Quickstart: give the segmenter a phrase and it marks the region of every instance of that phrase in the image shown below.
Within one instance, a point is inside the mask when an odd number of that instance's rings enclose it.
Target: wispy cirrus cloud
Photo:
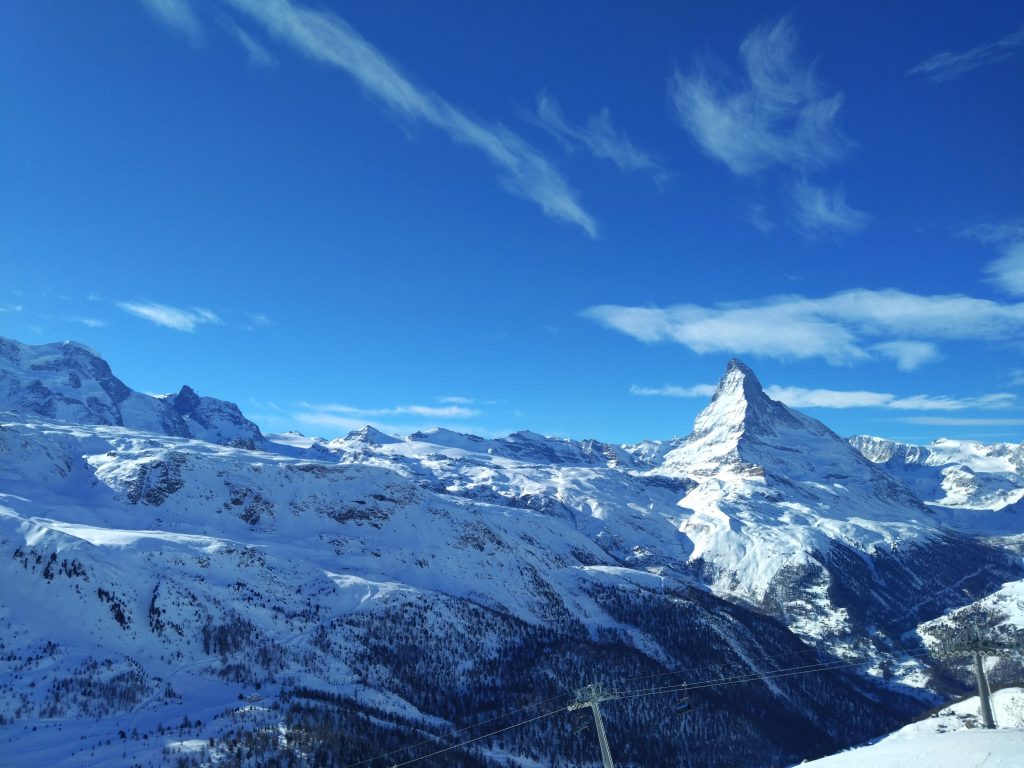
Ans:
[[[305,428],[347,431],[355,430],[369,424],[389,434],[410,434],[414,432],[439,426],[460,430],[471,429],[479,434],[480,427],[468,427],[467,422],[481,415],[481,411],[440,399],[441,405],[404,405],[368,408],[336,403],[300,403],[288,413],[288,418],[294,423],[302,424]],[[469,398],[458,398],[468,402]]]
[[[850,391],[777,386],[771,386],[765,389],[769,396],[797,408],[813,407],[838,409],[875,407],[894,410],[929,411],[996,410],[1015,407],[1019,401],[1015,395],[1008,393],[994,393],[974,397],[958,398],[949,396],[917,395],[900,397],[890,393],[867,391]]]
[[[67,317],[68,321],[82,324],[90,328],[99,328],[107,326],[107,321],[91,317]]]
[[[844,98],[841,92],[827,93],[810,66],[801,63],[796,56],[797,35],[788,16],[773,25],[760,26],[748,34],[738,49],[743,68],[739,86],[730,84],[731,73],[704,63],[687,75],[676,70],[670,82],[671,103],[677,120],[693,137],[706,154],[723,163],[736,175],[751,175],[777,164],[805,172],[830,165],[842,157],[853,144],[835,124]]]
[[[184,35],[194,44],[200,43],[203,39],[202,25],[188,0],[140,0],[145,7],[161,22]]]
[[[936,411],[997,410],[1015,407],[1019,401],[1016,395],[1009,393],[995,393],[973,397],[959,398],[941,395],[924,395],[898,396],[891,393],[860,390],[837,390],[773,385],[765,388],[765,392],[771,397],[795,408],[826,408],[830,409],[875,408],[910,411]],[[688,398],[707,397],[714,394],[716,386],[708,384],[698,384],[687,387],[671,385],[654,388],[631,385],[630,392],[637,395]]]
[[[984,418],[962,417],[904,417],[901,421],[914,424],[933,426],[1024,426],[1024,419],[1018,418]]]
[[[342,404],[329,403],[321,404],[301,403],[300,406],[305,412],[321,414],[340,414],[360,418],[373,418],[385,416],[410,415],[432,418],[455,419],[466,419],[480,415],[480,411],[459,405],[428,406],[424,405],[404,405],[382,408],[363,408]]]
[[[1024,220],[1013,220],[1000,223],[975,225],[964,230],[961,235],[999,248],[1001,255],[986,266],[985,270],[992,281],[1010,295],[1024,295]]]
[[[779,359],[801,359],[820,358],[834,365],[852,364],[880,358],[893,359],[903,370],[911,370],[939,356],[938,341],[948,340],[1016,341],[1024,335],[1024,304],[1003,303],[961,295],[919,295],[896,290],[873,290],[855,289],[820,298],[791,295],[771,297],[757,301],[712,305],[682,304],[663,308],[610,305],[589,307],[582,315],[645,343],[675,342],[697,353],[747,354]]]
[[[607,107],[589,118],[584,126],[573,126],[567,121],[557,101],[544,91],[537,98],[536,122],[567,146],[583,145],[597,158],[610,160],[623,171],[641,171],[649,173],[657,182],[667,181],[668,173],[649,154],[635,147],[625,135],[616,131],[611,122],[610,112]]]
[[[667,385],[660,387],[644,387],[633,384],[630,388],[631,394],[643,396],[660,396],[685,398],[696,397],[710,397],[716,392],[716,386],[712,384],[698,384],[688,387],[683,387],[675,385]]]
[[[944,52],[933,55],[913,67],[908,73],[922,75],[934,82],[947,81],[974,69],[1011,58],[1024,43],[1024,25],[1015,31],[998,40],[980,45],[972,49],[958,53]]]
[[[311,59],[344,71],[396,115],[406,120],[432,126],[448,135],[453,142],[471,147],[482,153],[500,172],[499,180],[505,189],[538,205],[546,215],[578,226],[591,237],[597,237],[597,223],[579,201],[575,192],[552,163],[528,142],[500,124],[488,124],[470,117],[433,91],[415,84],[389,59],[340,17],[326,10],[304,7],[287,0],[220,0],[226,5],[263,26],[270,36]],[[165,23],[181,31],[192,27],[202,31],[192,6],[185,0],[141,0]],[[251,36],[239,38],[251,56],[262,57]]]
[[[274,66],[278,63],[276,58],[270,53],[266,47],[251,35],[236,24],[231,24],[230,29],[247,54],[250,62],[255,65],[262,66]]]
[[[871,346],[870,350],[883,357],[893,360],[901,371],[913,371],[925,364],[939,359],[941,355],[936,345],[930,342],[902,340],[877,343]]]
[[[767,206],[763,204],[753,204],[748,207],[745,218],[747,222],[763,234],[768,234],[776,229],[776,225],[769,214]]]
[[[871,221],[871,216],[848,205],[842,188],[830,191],[801,179],[794,184],[792,190],[793,212],[798,231],[811,238],[830,233],[852,233],[862,229]]]
[[[221,318],[209,309],[197,307],[186,309],[150,302],[116,302],[117,306],[128,313],[167,328],[190,333],[195,331],[199,326],[207,324],[222,324]]]
[[[797,34],[788,16],[773,24],[757,27],[746,36],[739,48],[742,73],[730,71],[727,67],[707,61],[701,62],[690,73],[675,72],[670,80],[670,101],[674,117],[708,156],[724,164],[736,176],[754,176],[777,166],[799,174],[798,181],[785,185],[794,228],[808,239],[827,234],[851,234],[864,228],[872,218],[848,204],[842,188],[831,190],[808,183],[806,174],[829,166],[841,160],[854,145],[837,124],[844,97],[841,91],[830,91],[820,82],[812,66],[801,61],[797,54]],[[775,228],[762,204],[748,208],[747,221],[764,234]]]
[[[257,313],[243,312],[246,321],[240,327],[244,330],[250,331],[262,328],[266,328],[274,325],[274,320],[264,313]]]

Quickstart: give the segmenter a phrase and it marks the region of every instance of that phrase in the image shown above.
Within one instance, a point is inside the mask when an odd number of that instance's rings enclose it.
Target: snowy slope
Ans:
[[[997,730],[985,730],[980,727],[977,697],[965,700],[944,709],[924,720],[909,725],[876,743],[836,755],[802,764],[816,768],[874,768],[878,766],[915,768],[922,765],[931,768],[1014,768],[1020,765],[1024,751],[1024,690],[1016,687],[995,692],[992,699],[993,712],[997,725]]]
[[[777,765],[796,755],[818,754],[886,730],[930,700],[924,661],[898,652],[917,626],[1022,577],[1016,539],[960,531],[946,510],[925,507],[912,492],[820,423],[767,398],[751,369],[734,360],[688,439],[617,446],[519,432],[494,440],[440,429],[394,438],[369,427],[333,441],[291,433],[266,439],[231,405],[184,390],[165,399],[133,394],[93,352],[74,344],[33,347],[4,342],[0,437],[0,733],[22,747],[22,765],[118,762],[122,752],[159,762],[167,746],[206,761],[227,753],[233,728],[259,741],[260,754],[308,752],[342,733],[353,757],[424,727],[435,731],[541,698],[562,696],[599,674],[614,682],[698,668],[711,675],[778,669],[797,658],[865,656],[862,674],[816,674],[732,693],[709,688],[705,705],[680,728],[656,705],[608,711],[609,730],[623,746],[622,765],[668,766],[667,756],[714,738],[730,746],[706,765],[760,760]],[[593,760],[567,727],[537,725],[491,746],[525,764]],[[308,741],[329,709],[333,736]],[[72,747],[53,735],[65,728],[85,737]],[[649,744],[627,737],[640,731],[655,734]],[[540,737],[549,752],[530,752]]]
[[[964,602],[963,587],[976,598],[1015,572],[1011,556],[974,538],[977,533],[1017,533],[1023,528],[1012,511],[964,520],[956,510],[935,510],[922,503],[910,490],[821,423],[768,398],[752,370],[732,360],[709,406],[697,417],[692,433],[686,439],[617,447],[521,432],[493,440],[439,429],[395,439],[368,428],[331,442],[314,439],[305,444],[303,456],[387,467],[435,491],[493,503],[530,508],[563,518],[623,565],[652,569],[709,584],[718,594],[769,610],[807,638],[832,643],[863,634],[865,629],[895,637],[949,606]],[[295,452],[296,440],[283,437],[281,450]],[[988,569],[991,579],[973,578],[980,565]]]
[[[928,502],[948,507],[981,510],[997,510],[1018,503],[1024,496],[1024,445],[1007,443],[985,444],[976,442],[941,439],[926,446],[911,445],[869,436],[860,435],[850,438],[850,443],[867,458],[877,464]]]
[[[925,542],[938,535],[938,527],[930,512],[916,497],[868,461],[824,425],[767,397],[754,373],[739,361],[731,361],[709,406],[697,416],[691,436],[667,454],[654,472],[693,481],[696,486],[677,503],[684,512],[679,528],[694,544],[692,558],[704,562],[715,589],[762,604],[770,598],[793,606],[798,614],[813,593],[812,610],[826,626],[819,628],[800,623],[807,633],[841,631],[847,620],[843,610],[830,605],[824,596],[830,589],[831,576],[825,559],[835,544],[869,557],[900,542]],[[792,599],[770,595],[786,572],[814,582],[813,587]]]
[[[338,697],[355,714],[372,708],[386,728],[448,727],[461,701],[507,710],[516,696],[554,696],[598,673],[616,677],[664,675],[667,669],[695,667],[706,652],[740,670],[775,668],[809,650],[776,623],[730,606],[661,571],[628,566],[604,550],[588,529],[546,510],[498,504],[432,490],[391,469],[367,463],[322,462],[107,426],[81,426],[26,419],[0,428],[0,576],[6,588],[0,606],[0,733],[16,743],[14,765],[78,765],[125,754],[157,760],[166,746],[223,741],[234,728],[297,727],[280,714],[308,689]],[[795,722],[792,738],[818,749],[841,738],[825,712],[808,708],[804,697],[827,701],[864,732],[892,720],[859,690],[835,676],[753,692],[754,699]],[[710,703],[697,733],[744,734],[744,748],[789,754],[770,724]],[[649,720],[609,722],[627,731],[664,716],[657,709],[631,715]],[[551,749],[581,749],[565,735]],[[70,742],[52,737],[65,729],[81,738]],[[670,728],[659,744],[686,736]],[[253,710],[239,695],[265,702]],[[657,765],[638,755],[630,764]],[[513,675],[502,672],[518,657]]]
[[[1005,554],[957,534],[956,521],[923,505],[910,491],[819,422],[768,398],[753,372],[737,360],[730,363],[711,403],[697,418],[692,434],[684,440],[615,447],[589,441],[576,442],[524,432],[493,440],[439,429],[394,439],[368,428],[330,442],[314,439],[303,445],[305,457],[386,467],[442,494],[535,510],[560,518],[588,537],[617,562],[708,584],[719,594],[751,603],[776,615],[810,639],[830,641],[861,634],[873,616],[873,631],[895,621],[894,636],[918,623],[902,616],[909,606],[920,606],[923,615],[963,601],[963,595],[945,593],[984,563],[992,566],[992,581],[970,587],[976,597],[1001,574],[1013,574]],[[292,453],[300,448],[294,438],[282,438],[281,449]]]

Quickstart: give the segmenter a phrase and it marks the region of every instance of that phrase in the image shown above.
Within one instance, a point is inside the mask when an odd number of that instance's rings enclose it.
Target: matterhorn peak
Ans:
[[[727,363],[726,373],[719,382],[711,402],[698,416],[694,424],[694,437],[724,431],[754,434],[766,431],[772,433],[772,422],[779,419],[786,421],[792,421],[791,413],[784,406],[768,397],[756,375],[746,364],[735,358]]]
[[[718,384],[718,391],[740,389],[743,393],[744,397],[749,400],[768,399],[759,380],[753,370],[736,357],[728,362],[725,374]]]
[[[740,360],[733,359],[729,363],[710,403],[695,419],[693,431],[683,444],[666,455],[665,464],[688,468],[690,474],[703,475],[715,474],[725,467],[757,466],[784,464],[793,453],[792,447],[823,439],[830,444],[842,441],[819,422],[789,409],[766,394],[754,372]],[[849,453],[848,447],[844,444],[842,449]]]
[[[795,482],[807,481],[814,485],[823,477],[872,489],[871,493],[878,497],[917,507],[919,503],[905,489],[900,490],[889,477],[868,462],[849,444],[820,422],[768,397],[752,370],[738,360],[731,360],[711,402],[697,417],[692,434],[677,448],[666,454],[664,464],[672,471],[694,477],[734,478],[742,484],[752,480],[756,484],[776,482],[771,478],[780,478],[779,486],[788,488]]]

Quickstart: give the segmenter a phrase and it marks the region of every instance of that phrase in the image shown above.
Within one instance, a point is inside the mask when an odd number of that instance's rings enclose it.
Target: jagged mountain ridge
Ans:
[[[709,405],[696,417],[692,434],[664,456],[663,467],[696,476],[749,475],[755,479],[764,477],[770,485],[789,485],[795,482],[826,482],[853,481],[870,487],[877,496],[911,508],[920,506],[919,500],[849,445],[846,441],[820,422],[770,398],[751,369],[738,360],[731,360]]]
[[[927,446],[919,446],[863,435],[850,437],[850,443],[863,455],[930,503],[960,509],[997,510],[1014,505],[1024,499],[1024,445],[1005,443],[988,445],[976,442],[940,439]]]
[[[155,723],[203,720],[202,744],[240,727],[260,733],[272,712],[237,702],[240,693],[278,706],[273,732],[302,733],[324,718],[316,702],[326,702],[342,734],[372,739],[362,752],[343,751],[332,756],[343,765],[383,750],[393,732],[419,742],[418,728],[445,730],[541,698],[553,697],[600,674],[612,680],[698,667],[713,653],[718,670],[776,669],[789,659],[818,657],[778,622],[722,600],[683,580],[628,567],[555,515],[434,492],[390,469],[370,465],[318,462],[111,427],[29,422],[0,428],[4,488],[13,492],[0,498],[0,571],[6,587],[0,618],[0,714],[25,747],[12,765],[78,765],[87,757],[75,740],[36,744],[26,721],[52,735],[55,727],[85,729],[101,755],[108,735],[137,728],[156,744],[167,744]],[[672,756],[706,740],[742,739],[709,765],[730,765],[737,756],[784,762],[891,726],[910,703],[899,695],[880,710],[871,697],[872,682],[853,682],[837,674],[780,683],[736,697],[710,690],[702,709],[681,732],[668,710],[649,707],[605,713],[623,765],[674,765]],[[502,751],[526,757],[539,741],[547,746],[537,759],[587,760],[585,746],[563,725],[509,736]],[[639,744],[627,736],[641,729],[655,735]],[[129,739],[134,755],[159,757]],[[287,755],[276,740],[260,748]],[[465,757],[467,765],[493,764]]]
[[[4,680],[37,680],[36,691],[5,689],[0,702],[28,712],[86,712],[80,698],[52,697],[80,684],[82,657],[113,660],[112,679],[136,681],[120,690],[109,716],[120,720],[203,709],[204,720],[228,707],[239,686],[250,691],[258,684],[300,724],[313,716],[295,704],[298,690],[334,691],[355,720],[335,725],[355,733],[358,712],[372,710],[386,726],[373,737],[387,743],[384,731],[453,723],[471,714],[506,710],[509,699],[552,688],[551,676],[581,684],[595,668],[616,677],[696,666],[708,652],[748,667],[775,653],[811,652],[786,626],[824,653],[867,653],[877,660],[867,678],[827,680],[828,691],[769,686],[745,703],[716,695],[725,712],[703,712],[691,728],[657,742],[673,754],[696,735],[745,739],[720,765],[759,759],[777,763],[801,755],[762,714],[773,710],[819,751],[911,710],[902,683],[924,686],[928,669],[890,654],[919,623],[988,593],[1021,571],[1010,549],[950,529],[942,511],[930,511],[905,488],[823,425],[766,397],[752,371],[735,361],[689,439],[624,446],[551,438],[524,431],[494,441],[439,429],[394,439],[368,427],[336,441],[273,436],[259,452],[129,427],[57,423],[33,410],[14,414],[0,431],[0,558],[17,600],[0,606],[9,655]],[[649,731],[658,714],[646,709],[643,715],[609,715],[613,732]],[[553,751],[565,757],[577,749],[553,732],[543,734]],[[518,676],[498,675],[494,666],[510,656],[521,660]],[[845,711],[839,726],[803,696]],[[181,680],[180,700],[157,694],[172,679]],[[625,765],[658,765],[649,753],[634,752]],[[455,709],[444,693],[476,703],[468,712]],[[400,649],[414,646],[429,660],[409,660]],[[455,652],[452,638],[482,638]],[[507,742],[522,756],[525,741]]]
[[[234,444],[254,448],[266,442],[258,426],[245,418],[236,404],[208,397],[201,397],[187,384],[177,393],[161,397],[152,397],[132,390],[114,375],[106,361],[86,346],[74,341],[31,346],[0,337],[0,411],[8,411],[79,424],[114,425],[179,437],[189,437],[210,442]]]

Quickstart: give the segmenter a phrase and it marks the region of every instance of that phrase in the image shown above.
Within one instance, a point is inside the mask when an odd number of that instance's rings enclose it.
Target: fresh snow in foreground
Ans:
[[[992,702],[994,715],[998,728],[988,731],[979,726],[979,698],[973,697],[950,706],[923,720],[909,725],[873,744],[821,759],[801,764],[818,768],[890,768],[926,766],[930,768],[1016,768],[1024,762],[1024,688],[1009,688],[994,692]]]

